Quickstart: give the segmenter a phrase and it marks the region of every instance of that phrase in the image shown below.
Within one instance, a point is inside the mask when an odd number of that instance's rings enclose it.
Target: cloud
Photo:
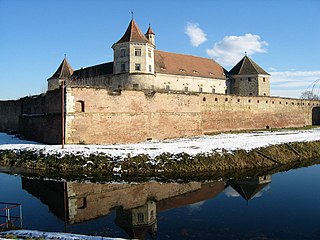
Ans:
[[[224,194],[228,197],[240,197],[240,194],[236,192],[233,188],[229,186],[230,187],[228,187],[224,190]]]
[[[203,31],[199,26],[199,24],[195,23],[188,22],[186,26],[185,27],[185,34],[187,34],[190,39],[190,42],[192,46],[197,47],[206,41],[207,41],[207,39],[206,35]]]
[[[221,64],[225,66],[233,66],[243,57],[245,52],[250,56],[256,53],[263,53],[267,52],[265,46],[268,46],[268,43],[266,41],[262,41],[260,36],[249,33],[241,36],[226,36],[219,42],[215,43],[212,49],[206,49],[207,54]]]
[[[317,71],[294,71],[290,71],[274,72],[270,72],[271,76],[271,95],[274,96],[290,97],[299,98],[302,92],[306,90],[313,90],[314,94],[320,95],[320,71],[316,70]]]
[[[206,201],[204,201],[206,200],[202,201],[192,204],[189,205],[189,210],[192,211],[199,211],[201,210],[203,205]]]

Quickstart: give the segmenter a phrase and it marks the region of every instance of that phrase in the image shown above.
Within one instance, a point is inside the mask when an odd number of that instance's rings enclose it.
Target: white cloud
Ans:
[[[264,53],[267,51],[264,47],[269,45],[266,41],[262,41],[259,35],[256,35],[249,33],[241,36],[226,36],[219,42],[215,43],[212,49],[207,49],[206,51],[209,56],[213,58],[219,63],[225,66],[233,66],[243,57],[245,52],[250,56],[256,53]]]
[[[271,76],[271,96],[277,96],[290,97],[299,98],[302,92],[306,90],[313,90],[315,94],[320,95],[320,71],[290,71],[274,72],[270,72]]]
[[[192,211],[199,211],[201,210],[203,205],[206,201],[204,201],[206,200],[202,201],[192,204],[189,205],[189,210]]]
[[[207,41],[207,39],[206,35],[203,31],[199,26],[199,24],[195,23],[188,22],[186,26],[185,27],[185,34],[187,34],[190,39],[190,42],[192,46],[197,47],[206,41]]]
[[[233,188],[229,186],[230,187],[228,187],[224,190],[224,194],[228,197],[240,197],[240,194],[236,192]]]

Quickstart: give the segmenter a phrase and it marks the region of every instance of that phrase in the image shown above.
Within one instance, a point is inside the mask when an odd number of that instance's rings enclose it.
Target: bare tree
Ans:
[[[319,100],[320,98],[319,96],[313,93],[313,91],[305,90],[307,91],[303,91],[300,96],[301,99],[312,100]]]

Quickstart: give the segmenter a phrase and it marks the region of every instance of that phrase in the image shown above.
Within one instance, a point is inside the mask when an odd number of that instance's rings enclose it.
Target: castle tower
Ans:
[[[48,90],[53,90],[59,88],[60,84],[60,80],[65,79],[63,80],[68,80],[73,73],[74,71],[71,66],[68,62],[65,56],[64,58],[60,65],[54,74],[47,80],[48,82]]]
[[[246,55],[229,71],[230,83],[229,85],[230,89],[230,94],[233,94],[247,96],[270,96],[270,75],[251,59]]]
[[[146,35],[151,38],[146,37],[141,31],[136,22],[132,18],[126,31],[119,41],[116,42],[112,47],[114,51],[114,74],[120,74],[124,73],[135,74],[154,74],[154,34],[150,27],[150,34]]]

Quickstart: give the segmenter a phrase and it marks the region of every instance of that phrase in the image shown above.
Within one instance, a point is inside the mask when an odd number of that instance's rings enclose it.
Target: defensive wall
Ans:
[[[18,133],[25,138],[29,140],[33,140],[51,144],[61,142],[61,118],[61,90],[57,90],[49,91],[44,94],[33,96],[28,96],[18,100],[0,101],[0,132],[9,132]]]
[[[67,92],[68,102],[66,120],[66,143],[128,143],[139,142],[154,139],[163,139],[203,135],[223,131],[254,129],[297,127],[320,124],[320,101],[311,101],[295,99],[272,97],[247,97],[219,94],[194,94],[162,92],[122,91],[120,95],[110,93],[105,89],[83,88],[69,88]]]
[[[230,131],[273,128],[300,127],[310,125],[320,125],[320,101],[315,101],[274,97],[257,97],[216,94],[197,93],[140,91],[128,90],[120,92],[111,92],[106,88],[73,87],[66,89],[65,123],[66,143],[86,143],[90,144],[115,143],[131,143],[149,140],[157,140],[201,135],[224,131]],[[0,101],[0,131],[6,131],[10,130],[18,132],[27,139],[53,144],[61,143],[61,90],[57,89],[38,96],[25,97],[15,101]]]

